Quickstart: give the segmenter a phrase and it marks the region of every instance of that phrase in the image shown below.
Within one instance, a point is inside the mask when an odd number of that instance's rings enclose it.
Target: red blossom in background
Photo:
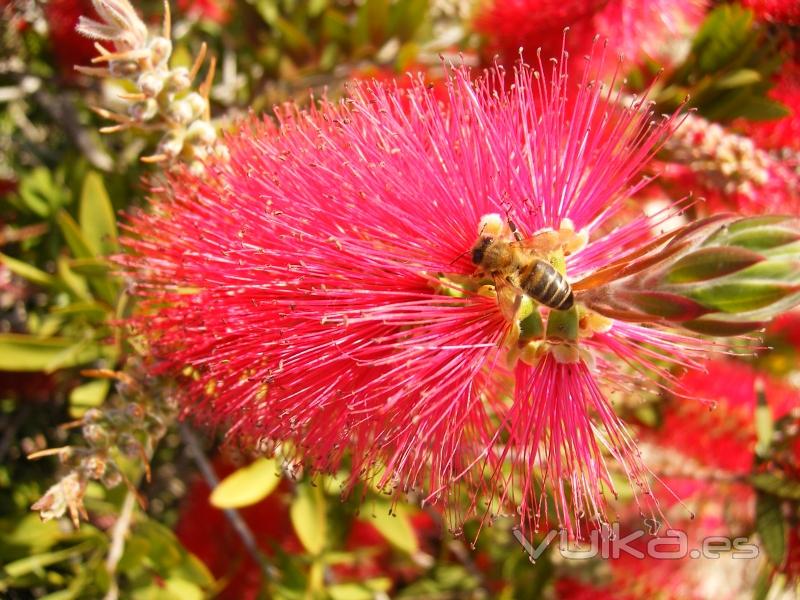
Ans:
[[[742,0],[742,4],[753,11],[757,18],[770,22],[794,25],[800,24],[800,4],[795,0]]]
[[[707,2],[701,0],[492,0],[481,9],[476,20],[476,29],[487,36],[490,52],[498,52],[507,60],[513,60],[521,47],[530,50],[541,48],[546,58],[560,55],[563,29],[569,26],[571,33],[567,48],[576,59],[576,66],[580,68],[583,55],[591,49],[592,38],[596,35],[606,39],[612,54],[623,54],[630,60],[636,60],[643,54],[665,58],[671,41],[681,32],[693,29],[702,20]]]
[[[576,522],[604,520],[604,493],[615,489],[605,459],[610,455],[650,504],[649,483],[635,444],[601,392],[601,383],[632,390],[647,382],[646,371],[670,375],[655,359],[690,365],[709,347],[688,336],[582,313],[580,342],[548,337],[512,371],[505,367],[504,345],[512,326],[495,293],[452,293],[454,282],[475,272],[467,255],[487,214],[509,212],[528,236],[548,227],[564,233],[584,232],[592,239],[584,249],[566,257],[568,276],[578,279],[650,238],[654,221],[643,216],[615,229],[609,222],[647,181],[635,178],[675,123],[675,116],[656,121],[642,103],[627,103],[585,74],[574,99],[563,63],[515,70],[510,89],[501,68],[473,81],[465,69],[451,70],[444,104],[420,81],[408,91],[375,83],[353,85],[350,99],[339,105],[324,103],[308,113],[289,107],[279,110],[280,130],[267,122],[248,122],[228,139],[231,160],[207,165],[210,174],[199,178],[184,172],[172,177],[169,190],[156,194],[151,212],[133,217],[125,243],[132,253],[123,261],[143,298],[144,315],[137,325],[164,371],[187,373],[183,396],[185,413],[203,424],[224,426],[231,435],[268,443],[289,440],[311,467],[328,472],[350,460],[351,484],[363,477],[395,492],[418,489],[450,509],[452,522],[517,506],[524,526],[536,528],[544,517],[575,531]],[[545,494],[556,496],[548,510]]]
[[[197,18],[220,24],[224,24],[229,21],[231,8],[232,0],[178,0],[177,4],[181,13],[191,17]]]
[[[97,53],[91,40],[80,34],[76,30],[79,17],[94,14],[90,0],[51,0],[45,4],[44,10],[49,29],[49,35],[54,57],[60,68],[62,76],[68,80],[73,79],[76,73],[74,66],[88,64]]]

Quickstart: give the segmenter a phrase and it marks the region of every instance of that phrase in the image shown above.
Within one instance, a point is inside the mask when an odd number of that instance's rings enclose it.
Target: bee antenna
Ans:
[[[462,258],[464,256],[470,252],[470,250],[466,250],[457,256],[454,260],[449,263],[449,266],[451,266],[456,262]]]

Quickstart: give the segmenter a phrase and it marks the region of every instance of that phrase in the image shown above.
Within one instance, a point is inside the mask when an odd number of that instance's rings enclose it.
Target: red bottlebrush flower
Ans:
[[[742,4],[753,11],[757,18],[766,21],[791,25],[800,25],[800,4],[795,0],[742,0]]]
[[[53,54],[63,76],[68,80],[74,78],[75,74],[74,65],[82,65],[90,63],[92,58],[97,54],[92,41],[78,33],[76,29],[80,16],[93,14],[92,4],[90,0],[51,0],[45,4],[44,10],[49,29],[49,38],[52,46]]]
[[[662,58],[671,41],[682,33],[697,26],[701,20],[707,4],[705,0],[494,0],[485,5],[476,20],[476,28],[488,38],[490,51],[500,53],[507,59],[513,59],[522,47],[529,51],[541,47],[545,57],[560,56],[563,29],[568,26],[572,31],[568,48],[573,55],[580,59],[590,48],[590,42],[595,34],[607,39],[610,48],[615,55],[621,53],[632,59],[638,58],[642,53]]]
[[[601,317],[577,301],[571,310],[555,310],[517,296],[504,280],[476,274],[476,240],[511,239],[511,229],[497,213],[513,215],[520,234],[550,248],[545,254],[571,278],[582,278],[650,238],[653,221],[644,216],[615,229],[610,221],[647,181],[635,178],[675,123],[675,116],[657,121],[641,102],[627,103],[585,74],[580,86],[570,86],[563,62],[544,67],[518,66],[508,87],[502,67],[475,81],[465,69],[450,71],[445,103],[418,81],[410,91],[370,82],[353,85],[351,98],[338,105],[325,102],[307,112],[289,106],[277,112],[281,127],[251,121],[228,139],[230,160],[210,162],[203,177],[180,171],[154,200],[152,212],[132,217],[125,244],[132,253],[123,260],[143,299],[140,327],[162,369],[183,373],[185,415],[267,445],[288,440],[313,468],[328,471],[347,465],[353,480],[364,477],[389,490],[426,489],[428,501],[445,503],[454,522],[517,505],[524,525],[536,525],[545,514],[575,532],[576,522],[604,520],[603,493],[615,489],[604,461],[610,455],[648,499],[648,482],[633,441],[601,392],[600,384],[639,389],[647,371],[670,375],[656,359],[691,364],[710,347],[692,337]],[[643,371],[622,371],[614,356]],[[549,516],[544,491],[556,496]]]

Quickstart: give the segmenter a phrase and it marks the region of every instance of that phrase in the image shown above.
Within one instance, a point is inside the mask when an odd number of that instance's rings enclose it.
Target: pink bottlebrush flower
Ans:
[[[503,214],[512,216],[521,235],[553,243],[548,257],[575,281],[649,240],[654,220],[643,216],[616,228],[613,223],[627,199],[648,183],[637,175],[676,123],[676,115],[658,120],[642,101],[630,101],[585,74],[579,85],[569,85],[564,63],[518,67],[510,76],[499,66],[474,80],[467,69],[450,70],[444,102],[419,79],[409,90],[377,83],[355,83],[346,102],[323,102],[306,112],[289,105],[277,111],[280,126],[251,120],[227,139],[230,159],[208,161],[206,176],[176,173],[165,190],[156,190],[151,211],[133,216],[125,243],[131,253],[122,260],[143,299],[138,327],[161,371],[182,372],[184,415],[267,449],[281,444],[281,452],[295,452],[317,471],[350,470],[350,487],[362,477],[389,491],[421,490],[429,501],[445,504],[455,525],[474,513],[485,516],[516,506],[523,525],[536,527],[544,517],[575,531],[579,523],[605,521],[604,495],[614,493],[609,457],[650,504],[648,477],[633,441],[602,391],[606,386],[639,391],[650,373],[669,377],[669,363],[693,366],[710,345],[687,335],[602,317],[577,302],[571,310],[553,310],[532,301],[519,302],[502,282],[476,274],[470,250],[486,234],[511,239]],[[603,55],[591,59],[603,71]],[[548,510],[546,493],[555,498]]]
[[[742,4],[753,11],[757,18],[766,21],[791,25],[796,25],[800,24],[800,4],[795,0],[742,0]]]
[[[476,28],[488,38],[490,52],[500,52],[508,61],[516,57],[520,47],[529,51],[541,47],[545,57],[560,56],[563,29],[568,26],[572,31],[568,49],[579,61],[589,51],[592,38],[596,35],[606,39],[613,54],[621,53],[634,61],[643,54],[668,60],[667,51],[672,41],[692,30],[700,23],[707,7],[706,0],[494,0],[483,7],[476,20]]]

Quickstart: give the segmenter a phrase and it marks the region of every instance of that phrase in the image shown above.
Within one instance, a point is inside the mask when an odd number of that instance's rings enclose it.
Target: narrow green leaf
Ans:
[[[71,391],[69,397],[70,405],[70,409],[76,409],[81,413],[87,409],[99,406],[102,404],[108,394],[110,387],[110,381],[107,379],[97,379],[86,383],[76,387]]]
[[[0,371],[49,371],[81,365],[95,360],[101,357],[108,357],[114,353],[114,347],[103,346],[94,341],[78,340],[63,338],[41,338],[20,334],[0,334]]]
[[[63,210],[58,213],[56,219],[67,243],[76,258],[92,258],[96,256],[77,223],[66,211]]]
[[[667,271],[665,275],[665,282],[676,284],[702,281],[718,277],[735,272],[762,261],[763,257],[757,253],[745,248],[716,246],[717,247],[704,247],[685,256],[674,263]]]
[[[767,402],[763,380],[758,378],[755,384],[755,389],[757,396],[757,406],[755,410],[754,420],[757,437],[756,453],[762,457],[767,457],[771,446],[774,428],[771,408]]]
[[[26,262],[11,257],[4,254],[0,254],[0,262],[8,268],[13,273],[37,285],[44,287],[57,288],[59,282],[55,277]]]
[[[778,497],[789,500],[800,500],[800,482],[779,477],[771,473],[758,473],[750,476],[749,480],[751,484],[757,489]]]
[[[776,226],[770,227],[756,227],[735,233],[728,238],[727,243],[732,246],[737,246],[754,250],[767,250],[772,249],[792,243],[800,240],[800,234],[796,231]]]
[[[382,578],[367,579],[359,583],[345,583],[330,585],[326,587],[326,591],[333,600],[372,600],[378,597],[386,597],[386,593],[392,588],[392,580],[383,576]]]
[[[410,519],[403,505],[392,506],[389,502],[375,502],[375,516],[369,521],[381,534],[387,541],[400,550],[410,555],[416,553],[419,549],[418,540]]]
[[[274,459],[260,458],[251,464],[241,468],[228,476],[216,486],[209,499],[212,505],[222,509],[243,507],[258,503],[274,491],[281,481],[280,470]]]
[[[716,87],[723,89],[728,89],[750,85],[761,81],[762,77],[760,73],[753,69],[744,68],[735,71],[723,77],[718,81],[716,83]]]
[[[84,180],[80,199],[79,216],[80,228],[88,245],[95,255],[108,255],[118,251],[118,232],[114,210],[101,176],[95,172],[88,172]]]
[[[751,96],[741,102],[737,103],[729,114],[728,118],[742,117],[751,121],[774,120],[783,118],[792,114],[790,109],[782,103],[768,98],[756,96]]]
[[[297,487],[296,495],[290,507],[290,518],[296,534],[307,551],[313,555],[319,555],[327,545],[328,530],[325,500],[321,488],[312,486],[307,481]]]
[[[786,551],[786,532],[784,520],[781,508],[781,500],[769,494],[761,492],[756,496],[756,528],[767,556],[772,564],[778,566],[782,564]]]
[[[704,286],[699,286],[688,293],[689,296],[709,308],[729,314],[744,313],[768,307],[782,299],[797,293],[800,289],[797,285],[791,285],[768,282],[760,282],[744,281]]]
[[[736,336],[763,328],[768,324],[764,321],[730,321],[715,317],[706,317],[681,323],[681,327],[702,334],[712,336],[725,337]]]
[[[707,308],[697,302],[676,293],[653,291],[636,291],[634,292],[622,292],[618,295],[619,299],[628,303],[637,309],[647,314],[652,315],[679,322],[693,320],[710,312]]]
[[[4,566],[4,571],[9,575],[16,578],[45,568],[51,565],[59,563],[79,555],[95,546],[94,541],[88,541],[67,549],[30,556],[19,560],[14,561]]]
[[[69,264],[71,270],[80,275],[91,278],[100,277],[104,278],[109,276],[111,270],[111,266],[107,260],[103,258],[97,257],[96,258],[70,259]]]
[[[57,271],[60,279],[68,290],[76,297],[90,303],[93,299],[86,282],[84,278],[72,272],[69,266],[68,260],[63,256],[59,256],[57,260]]]

